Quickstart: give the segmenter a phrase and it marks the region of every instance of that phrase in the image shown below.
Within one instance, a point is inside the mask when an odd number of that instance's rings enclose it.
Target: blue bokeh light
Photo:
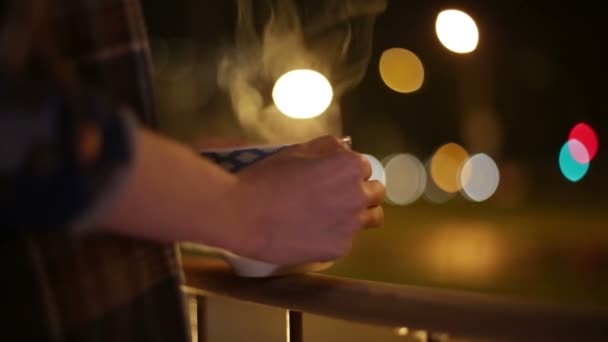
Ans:
[[[574,149],[579,150],[581,147],[585,149],[584,145],[577,140],[573,139],[574,140],[570,140],[564,144],[560,152],[559,158],[559,162],[560,168],[563,174],[569,181],[573,182],[577,182],[584,178],[587,173],[589,169],[590,164],[577,161],[571,152]]]

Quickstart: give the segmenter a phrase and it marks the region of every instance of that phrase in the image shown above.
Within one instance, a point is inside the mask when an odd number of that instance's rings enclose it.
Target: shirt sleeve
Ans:
[[[26,79],[0,72],[0,222],[15,231],[24,230],[48,231],[71,229],[81,230],[94,224],[97,219],[126,185],[132,169],[135,147],[136,122],[127,109],[123,108],[94,90],[79,88],[78,92],[67,91],[53,82],[34,78]]]

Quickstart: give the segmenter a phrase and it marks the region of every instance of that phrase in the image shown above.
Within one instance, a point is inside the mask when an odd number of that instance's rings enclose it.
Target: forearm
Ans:
[[[240,238],[248,220],[241,215],[235,215],[235,208],[240,206],[238,192],[237,178],[214,164],[206,161],[190,149],[142,128],[138,133],[136,150],[131,178],[123,194],[116,202],[101,222],[105,229],[112,232],[163,241],[194,241],[225,248],[244,248]]]
[[[51,80],[42,81],[4,73],[0,70],[0,167],[0,221],[19,230],[70,231],[86,234],[101,225],[114,232],[163,241],[191,240],[221,247],[242,248],[236,229],[245,229],[243,217],[233,215],[238,200],[236,178],[216,165],[206,161],[192,150],[141,127],[131,118],[130,111],[86,89],[73,94],[64,90]]]

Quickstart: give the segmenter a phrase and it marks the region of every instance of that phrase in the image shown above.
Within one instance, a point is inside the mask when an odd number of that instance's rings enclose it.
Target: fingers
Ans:
[[[384,221],[384,212],[382,206],[385,200],[386,191],[384,185],[378,181],[365,181],[363,185],[364,194],[367,199],[367,206],[360,215],[360,221],[362,225],[362,228],[373,228],[382,225]]]
[[[340,139],[334,136],[323,136],[301,144],[298,144],[296,148],[300,151],[306,153],[317,155],[323,155],[346,150],[346,146],[342,143]]]
[[[370,162],[369,159],[362,155],[358,155],[361,164],[363,180],[368,180],[371,176],[373,172],[373,170]]]
[[[377,206],[366,209],[362,212],[360,216],[361,223],[363,228],[373,228],[381,226],[384,222],[384,212],[382,206]]]
[[[355,177],[359,180],[363,181],[367,180],[371,177],[372,173],[372,166],[369,160],[364,155],[354,152],[350,150],[343,150],[333,155],[327,155],[327,157],[331,159],[336,158],[335,161],[339,163],[340,167],[349,175]]]
[[[371,176],[373,171],[370,161],[363,155],[352,151],[350,148],[352,141],[350,137],[338,138],[330,135],[317,138],[301,144],[294,145],[293,149],[302,153],[318,156],[325,156],[337,153],[341,154],[340,160],[343,162],[343,167],[350,168],[355,171],[360,173],[363,180],[368,180]]]
[[[367,200],[367,207],[369,208],[381,205],[385,202],[386,190],[384,186],[381,182],[377,181],[367,181],[363,183],[363,188],[364,194]]]

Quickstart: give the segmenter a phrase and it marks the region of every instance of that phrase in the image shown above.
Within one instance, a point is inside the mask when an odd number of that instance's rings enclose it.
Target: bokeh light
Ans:
[[[409,93],[414,92],[420,89],[424,81],[425,75],[423,65],[417,55],[407,49],[399,48],[392,48],[383,52],[380,58],[379,67],[380,75],[385,84],[391,89],[400,93]]]
[[[395,334],[399,336],[407,336],[409,333],[409,329],[406,327],[399,327],[395,329]]]
[[[561,149],[559,157],[559,166],[564,176],[571,182],[578,182],[586,175],[589,169],[589,163],[581,163],[576,160],[571,152],[572,151],[577,151],[577,153],[583,154],[587,153],[584,145],[579,141],[574,139],[566,142]],[[584,159],[589,159],[588,153],[587,155]]]
[[[386,185],[386,175],[383,164],[376,158],[374,156],[367,154],[363,154],[368,160],[370,163],[372,170],[372,174],[369,180],[375,180],[379,181],[383,184]]]
[[[478,44],[479,38],[479,33],[478,28],[474,20],[467,13],[457,10],[451,9],[440,12],[436,20],[436,33],[441,43],[448,49],[457,53],[469,53],[475,50]]]
[[[414,156],[409,154],[397,154],[385,158],[384,162],[386,178],[386,197],[389,203],[397,205],[408,205],[418,200],[423,193],[427,182],[427,176],[424,166],[420,160]]]
[[[582,164],[588,163],[593,160],[597,153],[599,143],[597,134],[591,126],[585,123],[580,123],[574,126],[569,135],[569,140],[576,140],[584,146],[583,152],[578,144],[570,144],[571,151],[570,151],[575,160]]]
[[[462,169],[461,174],[461,179],[463,194],[472,201],[481,202],[485,201],[494,195],[498,187],[500,180],[500,175],[498,167],[494,160],[486,154],[476,154],[467,160]]]
[[[455,193],[449,193],[445,191],[438,187],[432,178],[431,171],[430,172],[431,166],[432,157],[424,162],[427,179],[426,186],[423,193],[423,198],[428,202],[434,204],[441,204],[445,203],[449,201],[454,197]]]
[[[449,201],[454,197],[455,193],[450,193],[446,192],[440,188],[436,185],[432,178],[428,178],[427,184],[423,194],[424,199],[428,202],[434,204],[441,204],[445,203]]]
[[[279,78],[275,84],[272,94],[273,99],[276,106],[282,113],[289,117],[299,119],[309,119],[323,114],[331,104],[333,97],[333,91],[330,83],[325,76],[314,70],[300,69],[288,72]]]
[[[574,139],[570,139],[568,144],[570,156],[576,161],[581,164],[589,164],[591,158],[589,153],[586,147],[583,143],[578,140]]]
[[[431,159],[430,170],[431,176],[437,186],[444,191],[450,193],[458,192],[461,188],[462,181],[460,176],[462,167],[469,157],[467,151],[461,146],[455,143],[448,143],[438,149]]]
[[[426,237],[419,242],[419,258],[426,266],[425,270],[438,279],[449,279],[455,281],[470,283],[492,278],[494,274],[498,272],[504,261],[504,252],[505,242],[503,237],[497,234],[497,228],[489,223],[479,221],[466,221],[446,224],[433,231],[429,231]]]

